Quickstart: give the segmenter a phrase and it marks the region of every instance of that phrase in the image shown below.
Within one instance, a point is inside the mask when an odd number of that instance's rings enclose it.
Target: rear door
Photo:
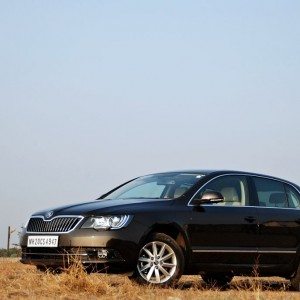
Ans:
[[[257,177],[253,177],[253,181],[257,192],[257,197],[259,206],[258,210],[259,224],[258,247],[259,257],[259,263],[265,265],[274,266],[291,264],[295,258],[300,239],[300,211],[299,207],[300,201],[299,193],[290,185],[280,181],[267,178]]]
[[[208,264],[253,265],[257,257],[257,212],[256,208],[250,205],[250,191],[247,177],[236,175],[223,175],[212,180],[202,187],[193,199],[199,199],[204,192],[208,190],[216,191],[221,193],[225,199],[224,203],[195,206],[191,206],[191,217],[187,229],[192,248],[192,258],[195,263]]]

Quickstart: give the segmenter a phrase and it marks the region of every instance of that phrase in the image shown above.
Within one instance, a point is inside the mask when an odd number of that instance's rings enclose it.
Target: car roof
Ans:
[[[252,172],[243,171],[218,169],[220,170],[215,169],[211,170],[207,169],[182,169],[184,170],[179,170],[166,172],[154,173],[150,175],[161,175],[174,174],[178,173],[178,174],[182,173],[189,174],[197,174],[206,176],[209,175],[213,175],[215,176],[227,174],[239,174],[255,176],[278,180],[295,185],[295,184],[285,179],[269,175]]]

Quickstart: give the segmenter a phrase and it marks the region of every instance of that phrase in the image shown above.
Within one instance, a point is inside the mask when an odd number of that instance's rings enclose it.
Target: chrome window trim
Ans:
[[[64,232],[29,232],[26,226],[26,233],[30,235],[31,234],[43,234],[47,235],[60,234],[67,234],[75,230],[80,224],[85,217],[80,215],[59,215],[49,219],[45,219],[45,216],[43,215],[32,215],[29,220],[29,221],[33,218],[41,218],[44,220],[42,221],[50,222],[55,219],[57,218],[61,218],[68,217],[76,218],[80,219],[78,223],[76,224],[74,228],[68,231]],[[29,222],[28,223],[29,225]]]
[[[296,210],[300,210],[300,206],[299,208],[294,208],[290,207],[286,208],[276,207],[269,207],[259,206],[255,206],[235,205],[227,206],[225,205],[221,206],[209,204],[202,204],[201,207],[222,207],[239,208],[254,208],[271,209],[281,209]],[[193,207],[196,205],[189,205]]]
[[[300,192],[298,188],[294,185],[287,181],[262,175],[249,174],[245,173],[226,173],[217,176],[211,179],[200,187],[194,194],[189,201],[187,205],[188,206],[193,207],[197,205],[192,205],[190,204],[194,199],[198,192],[204,187],[212,181],[218,178],[226,176],[240,176],[253,177],[257,177],[271,180],[280,182],[280,183],[288,185],[292,187],[300,194]],[[300,208],[295,208],[289,207],[285,208],[275,207],[253,206],[249,205],[247,206],[243,205],[239,205],[235,206],[234,205],[230,206],[217,206],[217,205],[213,207],[254,207],[259,208],[278,209],[290,209],[294,210]],[[213,206],[210,204],[206,205],[200,205],[203,206]]]

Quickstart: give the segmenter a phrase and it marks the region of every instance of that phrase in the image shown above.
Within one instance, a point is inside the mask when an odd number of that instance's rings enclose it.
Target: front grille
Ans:
[[[62,217],[58,217],[54,218],[51,220],[44,220],[43,217],[32,217],[29,222],[27,228],[27,232],[38,233],[59,233],[68,232],[74,229],[82,219],[81,217],[74,217],[70,216],[66,217],[64,216]]]

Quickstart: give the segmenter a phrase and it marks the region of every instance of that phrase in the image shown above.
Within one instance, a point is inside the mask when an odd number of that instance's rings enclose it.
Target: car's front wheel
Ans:
[[[181,277],[184,267],[184,256],[181,249],[174,239],[167,235],[162,233],[154,233],[143,245],[140,250],[138,258],[135,276],[137,281],[140,283],[154,284],[163,286],[172,285]]]

